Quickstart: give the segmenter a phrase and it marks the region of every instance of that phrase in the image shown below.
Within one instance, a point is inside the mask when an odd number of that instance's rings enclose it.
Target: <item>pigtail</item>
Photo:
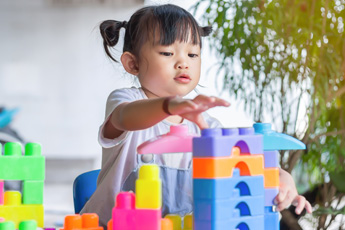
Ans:
[[[211,34],[212,30],[212,27],[210,26],[206,26],[204,27],[200,27],[200,36],[205,37]]]
[[[118,62],[112,55],[109,49],[111,47],[115,46],[118,42],[120,33],[120,29],[123,27],[126,28],[127,24],[126,20],[122,22],[113,20],[107,20],[103,22],[102,22],[100,26],[100,32],[103,39],[103,46],[107,55],[113,60],[113,61]]]

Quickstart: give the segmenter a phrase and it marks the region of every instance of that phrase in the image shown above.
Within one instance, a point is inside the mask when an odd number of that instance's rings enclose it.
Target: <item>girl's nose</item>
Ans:
[[[179,69],[188,69],[188,63],[185,61],[179,61],[176,63],[176,67]]]

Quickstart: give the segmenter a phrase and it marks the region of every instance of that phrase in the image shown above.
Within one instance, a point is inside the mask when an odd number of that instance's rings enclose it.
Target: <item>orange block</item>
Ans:
[[[228,157],[204,158],[193,158],[193,178],[209,179],[214,178],[227,178],[232,177],[233,168],[240,168],[240,176],[249,176],[264,175],[264,166],[263,155],[251,155]]]
[[[97,214],[93,213],[86,213],[82,215],[77,214],[73,215],[69,215],[65,217],[64,226],[65,227],[60,230],[83,230],[81,229],[88,230],[103,230],[103,227],[99,226],[98,225],[99,219]]]
[[[264,171],[264,187],[267,188],[274,188],[279,187],[279,168],[265,168]]]
[[[164,219],[161,219],[161,230],[173,230],[173,223],[170,219],[166,218],[162,218]]]

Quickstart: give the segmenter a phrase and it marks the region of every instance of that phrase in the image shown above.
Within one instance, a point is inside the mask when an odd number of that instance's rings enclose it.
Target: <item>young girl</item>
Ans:
[[[104,21],[100,26],[105,51],[112,60],[117,61],[112,55],[110,49],[118,43],[120,29],[125,29],[123,53],[120,60],[125,70],[129,73],[138,77],[141,87],[121,89],[113,91],[107,100],[105,122],[100,126],[99,141],[103,148],[102,161],[102,168],[98,178],[97,189],[83,209],[82,213],[88,212],[97,213],[100,218],[100,224],[105,226],[110,219],[116,193],[125,190],[134,190],[134,184],[139,166],[144,163],[154,162],[160,166],[160,175],[163,185],[163,199],[162,214],[175,213],[182,215],[192,212],[192,201],[191,192],[192,186],[190,165],[191,155],[185,154],[177,162],[178,168],[166,167],[175,159],[162,156],[146,156],[139,157],[136,153],[136,148],[142,143],[159,135],[167,133],[173,124],[183,124],[187,125],[191,133],[200,134],[200,129],[222,127],[219,122],[205,113],[208,109],[218,106],[229,106],[229,103],[219,98],[200,95],[192,99],[182,98],[195,89],[199,81],[201,65],[200,55],[202,43],[201,37],[209,35],[211,27],[200,27],[191,14],[179,7],[170,4],[166,5],[145,7],[134,13],[128,22],[122,22],[110,20]],[[303,197],[298,196],[293,180],[284,170],[281,179],[284,185],[277,197],[278,208],[283,209],[293,201],[298,203],[298,213],[305,207],[311,210]]]

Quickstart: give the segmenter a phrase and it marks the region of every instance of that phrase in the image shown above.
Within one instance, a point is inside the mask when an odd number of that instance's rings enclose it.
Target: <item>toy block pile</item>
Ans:
[[[21,221],[26,220],[36,220],[39,227],[43,227],[44,212],[43,205],[43,192],[45,173],[45,160],[41,153],[41,146],[37,143],[27,143],[25,146],[25,155],[22,155],[22,146],[18,143],[6,143],[4,146],[4,155],[1,154],[1,144],[0,147],[0,217],[5,219],[7,221],[13,221],[17,229]],[[8,180],[22,181],[22,193],[19,191],[4,191],[4,181]]]

